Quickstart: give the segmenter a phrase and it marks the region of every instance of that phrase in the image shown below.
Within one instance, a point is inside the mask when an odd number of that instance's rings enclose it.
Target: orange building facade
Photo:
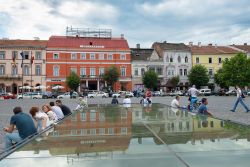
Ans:
[[[66,82],[66,78],[73,72],[79,75],[81,79],[78,91],[80,92],[84,89],[95,90],[103,90],[107,86],[106,82],[102,79],[105,69],[113,65],[117,67],[120,73],[119,81],[115,83],[114,90],[132,90],[131,71],[131,59],[130,50],[128,45],[127,40],[122,37],[120,38],[107,38],[89,37],[55,36],[51,36],[48,42],[46,53],[46,81],[47,87],[51,88],[56,85],[60,85],[64,87],[66,91],[70,90],[67,86]]]

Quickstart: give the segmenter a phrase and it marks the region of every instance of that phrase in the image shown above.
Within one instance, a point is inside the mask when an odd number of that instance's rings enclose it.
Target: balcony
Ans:
[[[14,79],[21,80],[22,79],[22,75],[0,75],[0,79]]]

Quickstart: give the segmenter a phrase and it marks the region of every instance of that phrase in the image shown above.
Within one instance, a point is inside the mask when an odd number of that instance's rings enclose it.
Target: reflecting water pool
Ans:
[[[0,162],[0,166],[34,166],[43,167],[47,165],[65,167],[72,166],[103,167],[122,166],[164,167],[168,166],[175,167],[181,167],[186,166],[195,167],[222,166],[229,167],[234,166],[248,167],[250,163],[250,128],[246,126],[209,117],[202,115],[195,115],[184,110],[174,109],[168,106],[159,104],[154,104],[150,106],[133,105],[129,107],[109,105],[92,105],[85,109],[74,113],[45,133],[40,135],[15,151]]]

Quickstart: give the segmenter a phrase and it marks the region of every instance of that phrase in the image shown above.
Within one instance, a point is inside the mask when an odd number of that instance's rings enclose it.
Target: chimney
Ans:
[[[140,49],[140,44],[136,44],[136,48],[139,49]]]
[[[198,46],[201,47],[201,42],[198,42]]]
[[[212,46],[212,43],[209,43],[208,46]]]
[[[193,46],[193,42],[189,42],[189,46]]]
[[[124,39],[124,34],[121,34],[121,39]]]
[[[247,43],[244,43],[245,46],[247,46]]]

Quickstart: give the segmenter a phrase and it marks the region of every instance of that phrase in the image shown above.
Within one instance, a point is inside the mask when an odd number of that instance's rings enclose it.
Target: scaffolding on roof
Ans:
[[[98,38],[112,38],[112,30],[110,29],[101,29],[85,28],[77,28],[67,27],[66,30],[66,36],[73,37],[81,37]]]

